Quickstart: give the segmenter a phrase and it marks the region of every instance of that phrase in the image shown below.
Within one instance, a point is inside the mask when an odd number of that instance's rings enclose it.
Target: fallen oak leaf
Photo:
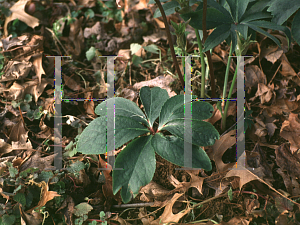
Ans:
[[[33,29],[37,26],[39,25],[39,20],[36,18],[30,15],[25,12],[25,7],[27,3],[30,0],[20,0],[14,4],[10,9],[10,10],[12,13],[10,16],[6,18],[4,25],[4,35],[6,38],[8,34],[7,27],[8,23],[16,19],[18,19],[26,24]]]

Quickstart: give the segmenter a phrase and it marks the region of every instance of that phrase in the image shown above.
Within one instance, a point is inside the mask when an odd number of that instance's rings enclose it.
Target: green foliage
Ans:
[[[80,218],[75,219],[75,224],[78,225],[76,224],[80,225],[83,224],[84,221],[88,219],[88,214],[93,208],[92,206],[87,203],[81,203],[77,205],[76,205],[73,214]]]
[[[292,23],[291,32],[293,37],[300,46],[300,1],[298,0],[289,0],[289,4],[284,0],[273,0],[269,2],[269,6],[270,6],[267,11],[272,13],[271,14],[275,17],[273,17],[272,22],[281,25],[289,18],[298,10],[298,11],[295,15]]]
[[[0,224],[1,225],[13,225],[15,222],[16,217],[13,215],[9,215],[5,214],[4,216],[3,214],[2,220]]]
[[[103,102],[96,107],[95,112],[99,117],[92,121],[80,136],[77,145],[77,151],[86,154],[105,154],[107,141],[113,141],[113,138],[107,138],[107,123],[115,124],[115,148],[118,148],[130,141],[131,141],[119,154],[115,162],[115,167],[124,169],[122,170],[113,170],[113,193],[116,194],[122,187],[121,194],[122,198],[125,203],[130,201],[132,197],[138,193],[140,187],[146,185],[152,180],[156,167],[155,152],[167,160],[179,166],[184,166],[184,136],[189,136],[191,140],[193,157],[191,163],[193,168],[203,168],[210,171],[212,168],[210,160],[203,149],[198,146],[204,146],[213,145],[216,139],[219,139],[219,134],[215,128],[210,123],[202,121],[212,116],[213,108],[209,103],[198,101],[192,102],[192,133],[184,129],[184,112],[185,106],[184,99],[184,95],[179,95],[169,98],[167,91],[158,87],[150,88],[146,86],[141,88],[140,93],[140,99],[144,107],[145,114],[133,101],[122,98],[112,98]],[[107,104],[113,101],[115,102],[115,121],[106,116],[107,112]]]
[[[237,31],[246,39],[249,37],[248,33],[258,32],[270,38],[280,47],[280,43],[277,38],[276,38],[261,28],[279,30],[285,33],[289,45],[291,40],[291,35],[290,30],[286,27],[278,25],[272,22],[266,21],[261,19],[267,19],[272,17],[271,13],[270,13],[265,10],[268,5],[268,1],[254,1],[249,4],[249,0],[240,1],[236,0],[227,0],[228,6],[223,6],[212,0],[208,0],[207,17],[207,29],[216,28],[208,37],[205,43],[203,51],[205,52],[213,48],[225,40],[229,43],[232,41],[233,49],[236,50],[237,40]],[[191,19],[190,24],[193,27],[202,31],[203,4],[201,2],[195,11],[181,14],[181,17],[186,21]]]
[[[18,108],[20,105],[21,110],[27,112],[27,117],[31,119],[40,119],[43,114],[42,110],[42,106],[38,106],[32,102],[32,95],[28,94],[26,94],[24,98],[24,100],[12,101],[12,105],[14,108]]]
[[[86,53],[86,57],[88,61],[91,61],[95,56],[96,51],[95,47],[90,47],[90,48]]]
[[[18,193],[12,198],[17,202],[18,202],[23,206],[27,205],[26,204],[26,199],[24,193]]]
[[[121,10],[116,7],[115,1],[111,0],[107,0],[109,1],[105,1],[104,5],[102,2],[98,1],[97,0],[98,6],[98,11],[100,11],[100,14],[105,18],[101,19],[104,21],[102,22],[106,22],[110,19],[112,19],[116,21],[116,22],[120,22],[123,20],[122,15],[122,14]]]
[[[19,36],[17,35],[19,34],[26,30],[28,28],[27,24],[23,22],[18,19],[16,19],[12,22],[11,26],[8,27],[8,33],[12,35],[12,38]]]
[[[230,188],[227,193],[228,193],[229,200],[232,201],[233,199],[233,191],[231,187]]]

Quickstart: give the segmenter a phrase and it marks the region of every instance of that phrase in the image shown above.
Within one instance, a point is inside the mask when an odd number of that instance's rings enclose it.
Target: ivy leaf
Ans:
[[[93,208],[92,206],[87,203],[81,203],[77,205],[76,205],[73,213],[77,216],[80,217],[81,217],[88,214]]]
[[[208,122],[196,120],[192,120],[192,130],[185,130],[184,127],[184,119],[176,119],[166,124],[162,129],[163,130],[167,130],[174,135],[178,136],[179,137],[183,140],[184,140],[184,133],[185,133],[190,136],[192,136],[192,144],[194,144],[200,146],[210,146],[214,144],[216,139],[219,139],[219,134],[212,124],[208,123]]]
[[[156,153],[157,153],[163,158],[174,164],[178,165],[183,167],[184,165],[184,157],[183,159],[184,151],[184,141],[181,139],[175,136],[163,136],[162,134],[158,133],[152,138],[152,145]],[[195,145],[192,145],[192,167],[195,168],[202,168],[209,171],[213,168],[212,167],[210,160],[205,151],[201,148]]]
[[[4,214],[2,217],[2,224],[5,225],[13,225],[15,221],[16,217],[14,215],[10,215]]]
[[[140,93],[140,98],[144,107],[145,112],[149,121],[149,125],[152,127],[154,122],[158,117],[160,113],[162,106],[169,98],[168,92],[164,89],[158,88],[160,87],[155,87],[151,89],[147,86],[145,86],[141,88]]]
[[[122,187],[121,195],[124,202],[127,203],[130,199],[130,194],[134,196],[137,195],[140,187],[148,184],[152,179],[155,171],[156,165],[155,153],[151,143],[152,136],[143,136],[134,140],[128,144],[126,148],[121,151],[117,157],[115,163],[115,168],[121,168],[124,170],[113,170],[113,192],[114,196]]]
[[[19,203],[23,206],[27,205],[26,204],[26,199],[24,193],[18,193],[13,197],[14,201],[15,201]]]
[[[106,152],[107,126],[106,117],[102,116],[95,119],[90,123],[88,127],[84,129],[79,138],[77,145],[77,151],[86,154],[103,154]],[[150,131],[145,127],[133,119],[127,117],[115,115],[115,121],[109,121],[109,123],[115,123],[115,149],[120,147],[127,142],[135,138],[140,135],[141,135],[146,133]]]
[[[84,163],[80,161],[76,161],[76,162],[71,164],[70,167],[67,168],[68,172],[72,173],[75,174],[73,173],[78,173],[85,168],[85,167]]]

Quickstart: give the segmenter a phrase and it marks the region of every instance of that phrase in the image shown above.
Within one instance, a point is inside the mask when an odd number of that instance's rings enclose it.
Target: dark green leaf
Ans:
[[[14,201],[15,201],[19,203],[23,206],[27,205],[26,204],[26,199],[24,193],[18,193],[13,197]]]
[[[298,44],[299,46],[300,44],[300,10],[299,10],[294,17],[292,24],[291,30],[292,32],[293,37],[296,41]]]
[[[249,3],[249,0],[242,0],[244,1],[238,0],[227,0],[228,5],[229,4],[231,11],[232,16],[235,22],[239,22],[241,17],[242,17],[245,12],[247,7]]]
[[[184,165],[184,141],[181,139],[177,137],[173,136],[163,136],[162,134],[158,133],[152,138],[152,145],[156,153],[157,153],[163,158],[174,164],[178,165],[183,167]],[[201,148],[195,145],[192,145],[192,167],[195,168],[202,168],[209,171],[213,168],[212,167],[210,160],[205,151]]]
[[[155,171],[156,166],[155,153],[151,143],[152,136],[143,136],[134,140],[128,144],[126,148],[122,150],[117,157],[115,163],[115,168],[121,168],[124,170],[113,170],[113,193],[116,194],[120,188],[128,188],[133,195],[137,195],[139,190],[141,186],[147,185],[152,179]],[[125,190],[121,192],[123,201],[127,203],[129,199],[129,190]]]
[[[195,120],[203,120],[207,119],[211,117],[213,112],[213,106],[210,104],[206,102],[202,101],[193,101],[192,104],[192,119]],[[175,119],[177,119],[184,118],[185,104],[182,104],[178,109],[174,110],[174,111],[168,121],[169,122]]]
[[[16,219],[14,215],[10,215],[4,214],[2,217],[2,224],[5,225],[13,225],[15,221],[15,219]]]
[[[86,154],[103,154],[106,152],[107,126],[106,117],[102,116],[97,118],[91,122],[87,128],[83,131],[79,138],[77,145],[77,151]],[[121,147],[122,145],[138,136],[150,131],[142,125],[136,121],[130,118],[116,115],[115,118],[115,148]],[[112,119],[109,123],[113,124],[114,122]],[[112,142],[113,140],[107,140]]]
[[[168,92],[164,89],[158,88],[160,87],[155,87],[151,89],[147,86],[145,86],[141,88],[140,93],[140,97],[141,101],[144,106],[144,109],[146,114],[149,121],[150,126],[152,127],[154,122],[158,117],[160,113],[161,109],[163,105],[169,98]]]
[[[119,97],[115,97],[117,98],[112,98],[108,99],[100,104],[95,108],[95,113],[100,116],[106,116],[107,114],[107,105],[110,103],[115,102],[115,114],[117,115],[121,115],[126,117],[130,117],[130,118],[135,120],[138,122],[145,123],[143,124],[148,125],[147,120],[142,110],[133,102],[127,99]]]
[[[232,21],[231,17],[228,17],[218,10],[213,8],[208,8],[207,11],[206,23],[207,29],[212,29],[219,25],[224,24],[232,23]],[[191,18],[191,20],[189,24],[190,25],[194,28],[199,29],[197,30],[202,30],[203,9],[201,9],[201,10],[193,12],[185,13],[186,14],[181,14],[181,17],[186,21]]]
[[[226,17],[231,19],[232,21],[232,18],[228,10],[221,5],[219,4],[214,0],[207,0],[207,2],[208,6],[212,7],[223,13]],[[199,8],[199,11],[201,9],[203,8]],[[196,9],[197,11],[198,9],[198,8]]]
[[[137,67],[141,66],[140,65],[143,61],[142,57],[135,55],[133,55],[132,60],[133,65]]]
[[[243,38],[245,38],[245,40],[248,36],[248,26],[247,26],[243,24],[237,24],[234,28],[232,25],[231,29],[233,30],[233,28],[242,34]]]
[[[182,139],[184,139],[184,134],[189,135],[187,136],[192,136],[192,144],[200,146],[210,146],[214,144],[216,139],[219,139],[219,134],[212,124],[208,123],[208,122],[196,120],[192,120],[192,130],[185,130],[184,127],[184,119],[176,119],[166,124],[161,130],[167,130],[174,135],[178,136]]]
[[[258,32],[261,33],[270,38],[280,47],[280,42],[273,36],[259,28],[257,27],[262,27],[268,29],[279,30],[284,32],[287,38],[288,44],[289,47],[291,39],[291,34],[290,30],[286,27],[275,24],[271,22],[259,20],[260,21],[254,21],[243,23],[243,24],[247,25]]]
[[[170,119],[172,116],[174,111],[183,106],[184,102],[184,95],[176,95],[166,101],[164,105],[162,107],[159,118],[159,127],[158,129],[162,128],[166,123],[170,121]]]
[[[230,34],[231,24],[224,24],[222,25],[217,27],[208,37],[204,45],[204,47],[203,51],[205,52],[211,49],[212,49],[219,44],[225,40]]]
[[[80,161],[77,161],[73,163],[66,169],[71,173],[77,173],[84,169],[85,169],[85,167],[84,163]]]
[[[284,23],[288,18],[300,8],[300,1],[298,0],[289,0],[288,2],[285,0],[272,0],[270,6],[267,11],[271,12],[274,17],[273,16],[272,22],[273,22],[280,25]]]
[[[166,15],[167,16],[176,12],[175,9],[176,7],[180,7],[180,5],[177,1],[173,0],[174,1],[168,2],[162,5],[163,8]],[[161,17],[162,16],[160,11],[158,7],[154,14],[153,18]]]
[[[230,32],[231,36],[231,39],[232,49],[235,50],[237,45],[237,35],[236,31],[237,27],[234,23],[233,25],[232,23]]]
[[[272,18],[271,14],[267,12],[255,12],[257,13],[250,14],[246,16],[243,16],[243,17],[240,22],[247,22],[255,20],[263,19],[268,18]]]

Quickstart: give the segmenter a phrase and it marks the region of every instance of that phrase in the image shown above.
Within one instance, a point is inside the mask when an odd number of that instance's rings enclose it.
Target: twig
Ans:
[[[162,17],[164,22],[167,35],[168,40],[171,53],[174,63],[176,69],[179,77],[180,79],[181,84],[183,91],[184,89],[184,80],[179,67],[178,61],[177,61],[175,53],[173,44],[169,27],[165,13],[159,0],[155,0],[156,4],[157,4],[160,11],[162,15]]]

